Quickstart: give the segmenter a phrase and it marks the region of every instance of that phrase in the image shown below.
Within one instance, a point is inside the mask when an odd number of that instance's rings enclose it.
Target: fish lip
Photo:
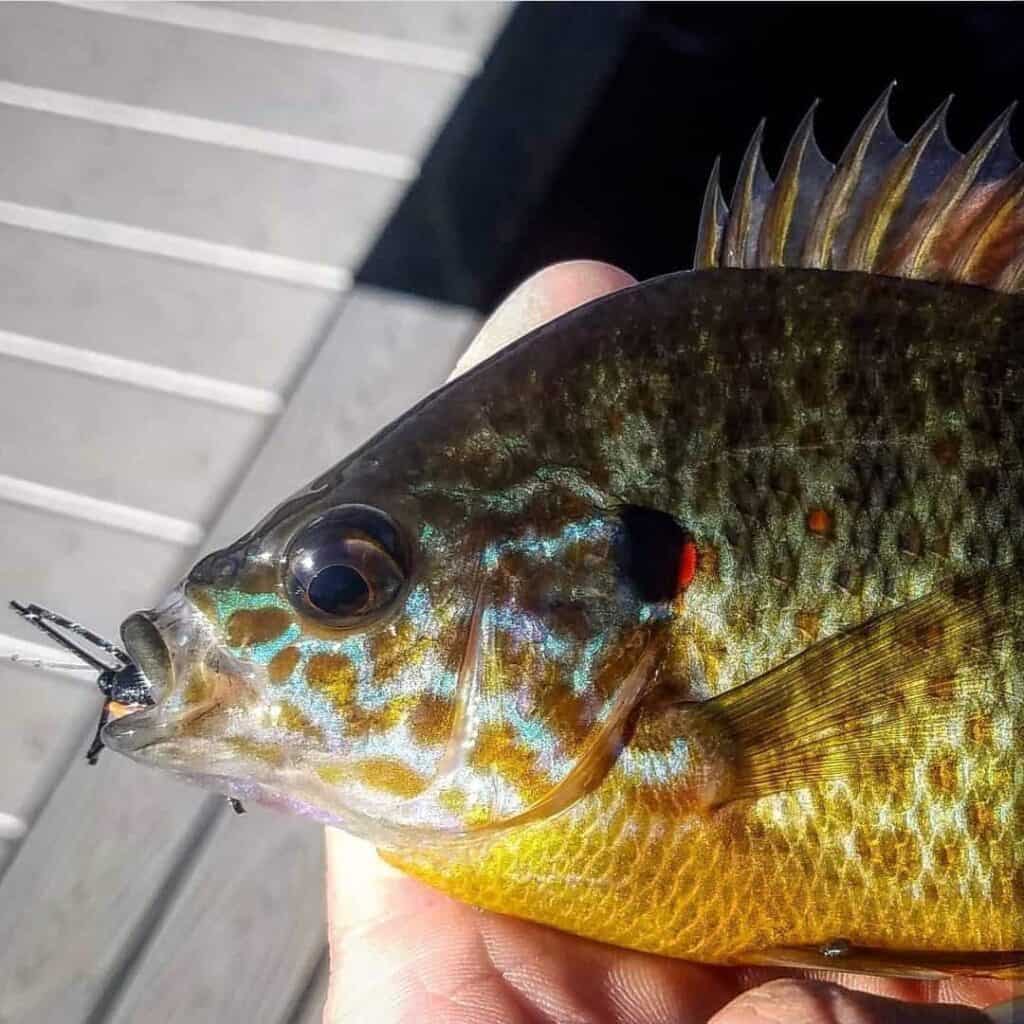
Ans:
[[[186,678],[189,666],[202,663],[216,647],[216,639],[211,626],[179,587],[159,607],[133,613],[122,623],[121,636],[128,655],[142,673],[149,687],[152,704],[131,712],[107,723],[102,732],[103,744],[120,753],[136,755],[148,747],[175,736],[186,719],[190,721],[214,709],[214,705],[193,709],[192,713],[184,715],[168,707],[169,700],[177,689],[177,680]]]
[[[102,732],[102,738],[105,746],[119,753],[130,755],[138,754],[146,748],[164,739],[171,738],[175,732],[173,723],[159,720],[158,707],[148,707],[130,713],[107,723]]]
[[[120,633],[123,645],[129,656],[144,676],[149,687],[151,700],[155,703],[172,688],[174,677],[171,655],[164,635],[157,625],[157,614],[151,611],[140,611],[132,614],[121,624]]]

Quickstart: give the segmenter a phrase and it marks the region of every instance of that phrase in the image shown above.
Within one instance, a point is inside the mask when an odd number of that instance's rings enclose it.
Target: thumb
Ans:
[[[598,261],[574,260],[547,266],[519,285],[500,305],[485,323],[472,343],[457,364],[452,376],[456,377],[532,330],[588,301],[637,283],[634,277],[619,269]]]
[[[847,989],[835,984],[812,980],[782,979],[748,990],[714,1016],[708,1024],[991,1024],[992,1019],[979,1010],[947,1004],[906,1003]]]

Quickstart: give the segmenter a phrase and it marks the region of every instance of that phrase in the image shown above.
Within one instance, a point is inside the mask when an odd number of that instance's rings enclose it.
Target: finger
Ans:
[[[795,972],[754,967],[738,969],[743,988],[753,988],[775,979],[789,977],[832,983],[847,989],[907,1002],[964,1004],[973,1007],[987,1007],[1004,1001],[1019,993],[1014,982],[959,974],[936,980],[921,980],[889,976],[818,970],[799,971]],[[1024,1018],[1018,1023],[1024,1024]]]
[[[710,1024],[991,1024],[991,1020],[980,1011],[968,1007],[945,1004],[907,1003],[848,989],[831,983],[812,980],[780,979],[745,992],[711,1019]]]
[[[330,935],[341,929],[359,927],[380,918],[387,910],[391,885],[403,876],[379,857],[373,845],[334,828],[327,828],[326,833],[328,911],[328,927]]]
[[[620,269],[598,261],[579,260],[555,264],[539,271],[516,288],[501,304],[485,323],[456,366],[451,377],[457,376],[532,330],[584,303],[636,283],[635,278]]]

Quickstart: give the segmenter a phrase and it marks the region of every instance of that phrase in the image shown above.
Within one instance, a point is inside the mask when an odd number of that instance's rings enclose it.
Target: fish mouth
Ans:
[[[209,700],[191,707],[181,706],[181,682],[197,671],[205,671],[215,655],[219,672],[224,670],[212,630],[197,609],[179,591],[158,609],[134,612],[121,625],[121,636],[125,650],[146,679],[152,703],[109,722],[101,733],[104,744],[117,752],[132,756],[159,742],[175,737],[185,722],[191,722],[220,706],[217,700]]]
[[[129,616],[121,626],[121,636],[123,644],[130,657],[146,678],[153,701],[159,702],[161,695],[170,692],[173,682],[173,668],[169,649],[155,621],[155,616],[152,612],[140,611]]]

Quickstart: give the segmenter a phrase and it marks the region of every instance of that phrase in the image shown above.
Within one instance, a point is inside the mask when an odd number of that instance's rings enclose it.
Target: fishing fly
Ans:
[[[105,746],[102,737],[103,728],[111,718],[118,718],[154,704],[151,683],[125,650],[79,623],[34,603],[25,605],[11,600],[8,606],[23,619],[37,628],[62,647],[80,659],[81,664],[48,662],[23,658],[16,654],[10,656],[11,661],[32,667],[68,670],[94,670],[98,673],[97,684],[105,698],[92,740],[86,752],[87,763],[94,766]],[[242,802],[232,797],[227,800],[235,814],[246,813]]]
[[[93,669],[98,673],[97,684],[105,698],[93,739],[86,752],[86,759],[90,765],[95,765],[104,746],[101,733],[109,719],[154,703],[148,680],[126,651],[81,624],[34,603],[25,605],[11,600],[9,607],[24,620],[38,629],[82,662],[80,666],[61,666],[67,668]],[[47,663],[39,662],[40,667],[47,667]]]

